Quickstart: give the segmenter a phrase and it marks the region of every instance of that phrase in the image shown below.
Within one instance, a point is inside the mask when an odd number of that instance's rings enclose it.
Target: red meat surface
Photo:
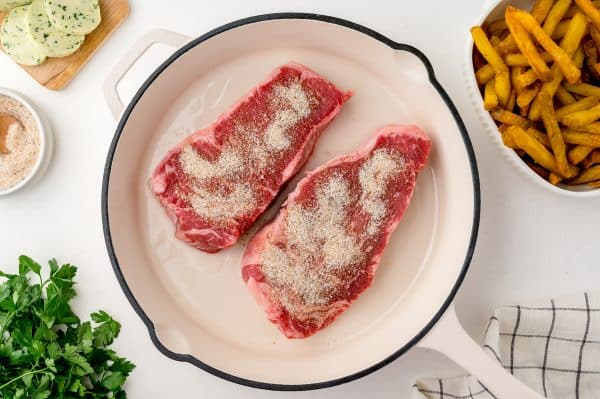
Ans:
[[[152,190],[176,226],[176,237],[197,249],[212,253],[233,245],[238,239],[264,211],[276,196],[284,183],[294,176],[307,160],[322,132],[339,112],[344,102],[350,98],[352,93],[339,91],[334,85],[305,66],[291,62],[274,70],[266,80],[241,99],[214,123],[185,139],[169,152],[154,170],[151,183]]]
[[[355,152],[332,160],[312,172],[300,182],[294,192],[290,194],[277,217],[252,237],[242,258],[242,277],[258,304],[263,307],[269,320],[276,325],[287,338],[306,338],[329,325],[371,284],[386,245],[408,206],[415,187],[417,175],[426,163],[431,144],[426,135],[415,126],[390,125],[377,131],[371,140]]]

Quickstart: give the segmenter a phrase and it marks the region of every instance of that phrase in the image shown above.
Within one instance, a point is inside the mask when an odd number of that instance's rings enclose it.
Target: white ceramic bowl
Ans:
[[[26,107],[33,117],[38,128],[40,136],[40,149],[39,156],[34,166],[28,176],[24,178],[21,182],[5,190],[0,190],[0,196],[11,194],[27,185],[37,177],[40,177],[45,171],[51,158],[53,143],[52,133],[49,124],[46,119],[29,100],[26,99],[21,95],[9,89],[0,88],[0,95],[15,99]]]
[[[503,144],[502,140],[497,127],[490,114],[484,109],[483,100],[476,81],[474,68],[472,60],[473,42],[469,34],[468,44],[466,50],[465,77],[470,96],[474,105],[478,112],[480,118],[486,127],[486,131],[498,148],[503,154],[505,158],[532,182],[537,185],[558,194],[570,197],[595,197],[600,196],[600,189],[592,189],[584,185],[581,186],[553,185],[538,175],[528,167],[514,151]],[[519,8],[530,10],[533,4],[533,0],[497,0],[495,1],[489,1],[482,14],[481,18],[472,25],[480,25],[487,21],[493,21],[501,18],[507,5],[511,5]]]

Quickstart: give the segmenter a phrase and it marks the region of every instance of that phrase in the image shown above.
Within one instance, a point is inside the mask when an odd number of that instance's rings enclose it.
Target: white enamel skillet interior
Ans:
[[[531,392],[496,365],[467,335],[458,322],[451,303],[471,261],[478,227],[480,200],[478,173],[471,144],[458,112],[434,76],[430,63],[419,50],[390,40],[369,29],[344,20],[319,15],[294,13],[257,16],[229,24],[193,40],[168,31],[153,31],[142,38],[112,72],[104,88],[109,107],[120,121],[108,155],[102,191],[102,214],[107,249],[117,277],[129,301],[146,324],[156,348],[172,359],[189,362],[215,375],[240,384],[273,390],[301,390],[327,387],[357,379],[389,363],[415,345],[439,350],[479,377],[499,398],[534,397]],[[310,170],[335,156],[355,150],[379,126],[391,123],[413,123],[422,127],[432,139],[433,147],[427,168],[421,173],[412,204],[387,248],[374,283],[333,325],[306,340],[287,340],[267,320],[243,285],[239,263],[245,240],[213,256],[193,249],[173,238],[174,227],[148,189],[148,179],[155,165],[172,145],[207,124],[278,65],[293,60],[308,65],[343,89],[352,89],[356,93],[322,137],[304,170]],[[180,48],[147,79],[124,111],[116,89],[118,82],[141,55],[154,43],[166,43]],[[271,217],[303,172],[299,174],[257,225]]]

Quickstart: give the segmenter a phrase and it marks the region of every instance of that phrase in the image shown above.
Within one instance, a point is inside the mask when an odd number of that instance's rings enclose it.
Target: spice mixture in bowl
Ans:
[[[0,196],[11,193],[21,188],[42,172],[47,164],[51,147],[51,139],[49,127],[41,120],[39,115],[32,105],[15,93],[0,88]]]

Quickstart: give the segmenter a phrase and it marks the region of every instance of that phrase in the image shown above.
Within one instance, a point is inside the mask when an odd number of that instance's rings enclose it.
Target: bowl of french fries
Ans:
[[[493,138],[511,162],[534,181],[555,192],[573,196],[600,196],[600,0],[564,0],[504,1],[497,3],[486,12],[479,25],[471,28],[472,40],[469,47],[468,80],[476,96],[476,102]]]

